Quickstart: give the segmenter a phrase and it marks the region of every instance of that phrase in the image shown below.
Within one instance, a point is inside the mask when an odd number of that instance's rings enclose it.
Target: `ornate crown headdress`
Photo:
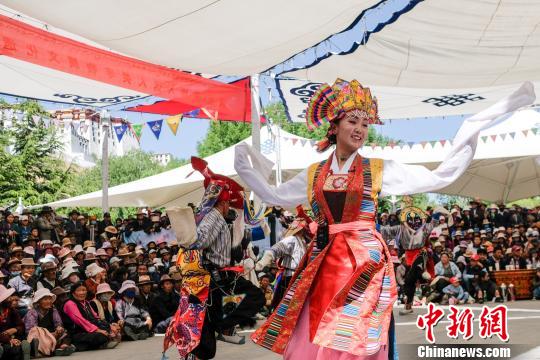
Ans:
[[[306,113],[306,121],[309,129],[321,126],[325,121],[332,122],[339,118],[343,114],[348,111],[357,110],[361,111],[369,120],[369,124],[382,124],[378,115],[378,110],[377,99],[372,96],[369,88],[364,88],[356,79],[349,82],[338,78],[332,86],[326,84],[322,84],[309,101]]]

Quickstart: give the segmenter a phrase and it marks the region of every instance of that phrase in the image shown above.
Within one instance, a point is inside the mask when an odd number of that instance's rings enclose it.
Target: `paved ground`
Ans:
[[[540,301],[519,301],[512,303],[506,303],[509,309],[508,316],[508,322],[510,338],[508,344],[512,345],[512,358],[519,355],[521,359],[540,359]],[[161,348],[163,337],[156,337],[143,341],[122,343],[115,350],[102,350],[93,352],[77,353],[71,356],[71,360],[96,360],[100,359],[121,360],[150,359],[160,360],[161,354]],[[398,308],[393,311],[396,318],[396,326],[398,345],[401,360],[413,358],[408,354],[417,348],[410,344],[426,344],[424,332],[416,327],[416,315],[401,316],[397,314]],[[281,357],[255,345],[249,341],[245,345],[237,346],[219,342],[217,360],[248,360],[252,359],[269,360],[280,359]],[[450,343],[457,344],[503,344],[498,338],[490,339],[481,339],[478,335],[478,320],[474,324],[474,337],[468,341],[448,339],[445,328],[449,323],[444,318],[435,328],[436,344]],[[171,349],[166,353],[170,360],[178,360],[178,355],[175,349]],[[479,315],[482,307],[478,305],[472,305],[476,319]],[[419,308],[415,310],[416,314],[425,314],[427,310]],[[245,332],[247,336],[253,330]],[[494,304],[488,304],[491,308]]]

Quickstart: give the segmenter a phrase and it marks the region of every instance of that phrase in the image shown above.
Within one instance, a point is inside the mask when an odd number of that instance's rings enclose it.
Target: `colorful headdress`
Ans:
[[[369,88],[365,88],[356,80],[348,82],[338,78],[333,85],[322,84],[309,101],[306,113],[306,121],[309,129],[321,126],[325,121],[331,123],[348,111],[357,110],[365,114],[368,119],[370,124],[382,124],[379,118],[378,113],[377,99],[372,96]]]
[[[192,157],[191,162],[193,169],[200,172],[204,178],[204,182],[205,192],[199,208],[196,214],[196,222],[199,223],[202,219],[214,206],[219,201],[229,201],[230,205],[231,206],[238,209],[243,209],[243,187],[232,179],[224,175],[216,174],[209,169],[206,161],[197,157]]]

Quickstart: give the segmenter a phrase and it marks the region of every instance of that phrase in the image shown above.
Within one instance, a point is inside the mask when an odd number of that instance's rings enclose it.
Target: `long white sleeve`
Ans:
[[[295,206],[308,203],[307,192],[307,169],[299,173],[293,178],[277,187],[268,184],[267,180],[271,174],[273,163],[256,151],[254,151],[247,143],[243,142],[235,146],[235,161],[234,166],[236,171],[242,180],[262,201],[271,206],[275,205],[287,208],[294,208]]]
[[[385,160],[384,165],[381,195],[403,195],[434,191],[445,187],[452,183],[463,174],[473,160],[479,134],[483,130],[493,126],[500,121],[501,117],[522,107],[532,104],[535,100],[534,87],[530,82],[525,82],[517,91],[483,111],[465,120],[452,142],[453,146],[450,152],[439,166],[432,171],[420,165],[412,165],[404,164],[391,160]]]

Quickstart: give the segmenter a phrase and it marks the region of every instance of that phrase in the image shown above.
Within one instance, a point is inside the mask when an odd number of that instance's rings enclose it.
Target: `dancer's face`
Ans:
[[[365,117],[362,117],[358,111],[346,113],[345,117],[340,120],[336,128],[336,136],[337,146],[344,151],[351,152],[358,150],[364,143],[367,139],[368,135],[369,120]]]

